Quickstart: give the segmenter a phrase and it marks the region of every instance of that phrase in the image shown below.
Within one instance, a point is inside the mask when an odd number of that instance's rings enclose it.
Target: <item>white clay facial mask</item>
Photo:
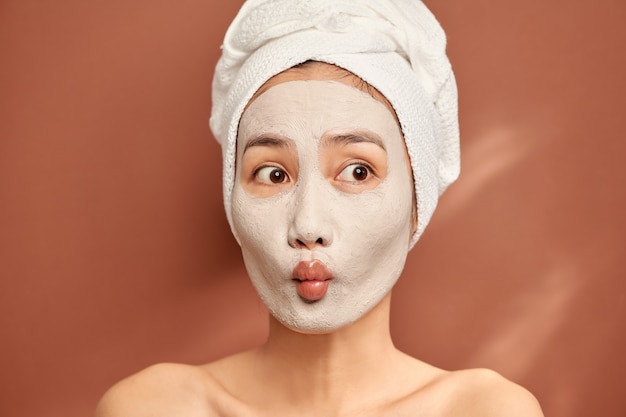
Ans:
[[[248,273],[262,300],[275,318],[288,327],[303,332],[329,332],[354,322],[371,309],[390,291],[400,275],[406,259],[411,230],[413,185],[406,159],[404,143],[396,120],[388,108],[365,92],[337,81],[319,80],[300,80],[281,83],[271,87],[250,104],[240,120],[237,150],[237,170],[232,202],[232,217]]]

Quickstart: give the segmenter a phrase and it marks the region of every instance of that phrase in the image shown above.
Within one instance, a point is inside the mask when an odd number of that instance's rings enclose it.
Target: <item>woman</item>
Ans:
[[[224,196],[227,215],[253,284],[270,312],[270,332],[265,345],[199,367],[167,364],[153,366],[117,384],[102,398],[96,416],[417,416],[542,416],[537,400],[524,389],[487,370],[443,371],[396,350],[388,330],[391,290],[402,271],[408,253],[422,233],[436,205],[437,198],[458,175],[458,138],[454,78],[445,54],[445,38],[437,22],[420,1],[305,1],[247,1],[227,32],[222,57],[216,70],[211,126],[224,151]]]

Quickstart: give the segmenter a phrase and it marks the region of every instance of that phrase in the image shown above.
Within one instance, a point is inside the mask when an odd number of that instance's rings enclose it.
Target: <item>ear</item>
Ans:
[[[415,191],[413,191],[413,199],[412,211],[411,228],[410,239],[412,238],[415,233],[417,229],[417,220],[418,222],[417,215],[417,208],[415,195]]]

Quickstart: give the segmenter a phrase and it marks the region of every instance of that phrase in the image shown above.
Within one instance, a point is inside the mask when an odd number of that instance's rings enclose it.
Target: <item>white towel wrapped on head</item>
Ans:
[[[352,72],[382,93],[394,108],[402,129],[413,171],[418,218],[417,230],[411,241],[411,247],[416,243],[430,220],[440,195],[458,177],[460,165],[456,83],[446,52],[446,39],[442,28],[427,7],[420,0],[247,0],[227,30],[213,82],[213,103],[210,125],[223,150],[223,188],[226,213],[232,228],[230,204],[235,175],[236,139],[239,121],[246,105],[255,92],[271,77],[298,64],[311,60],[333,64]]]

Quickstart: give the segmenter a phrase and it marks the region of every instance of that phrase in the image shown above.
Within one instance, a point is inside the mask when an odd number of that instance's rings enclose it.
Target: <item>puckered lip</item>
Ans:
[[[292,279],[299,281],[311,281],[309,280],[325,281],[333,279],[333,275],[324,263],[319,260],[313,259],[315,260],[300,261],[295,267],[292,273]]]

